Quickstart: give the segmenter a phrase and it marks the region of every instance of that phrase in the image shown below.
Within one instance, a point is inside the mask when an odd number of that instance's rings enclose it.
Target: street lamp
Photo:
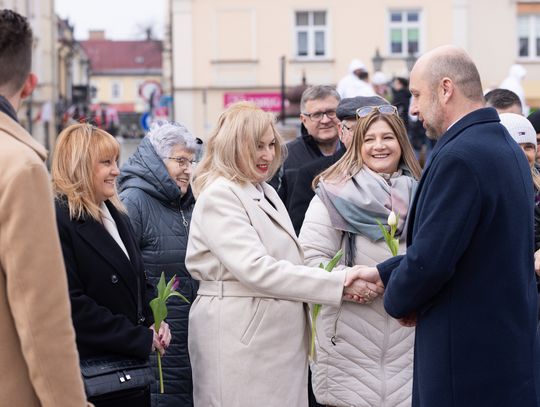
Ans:
[[[384,58],[380,56],[379,50],[380,49],[376,48],[375,54],[372,58],[372,62],[373,66],[375,72],[380,71],[381,71],[383,62],[384,62]]]
[[[412,52],[411,50],[405,60],[407,66],[408,72],[412,72],[411,71],[417,59],[416,55],[415,57],[413,50]]]

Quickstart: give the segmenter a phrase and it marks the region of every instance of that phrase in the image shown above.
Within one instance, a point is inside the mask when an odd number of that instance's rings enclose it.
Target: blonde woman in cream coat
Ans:
[[[197,199],[193,213],[186,258],[186,265],[193,278],[200,281],[198,295],[190,310],[188,344],[193,373],[194,405],[202,407],[248,407],[260,405],[267,407],[307,407],[308,321],[304,302],[321,303],[339,308],[344,294],[351,292],[361,293],[371,289],[383,291],[358,279],[349,287],[343,287],[358,276],[355,269],[346,269],[333,273],[303,266],[303,253],[285,208],[274,189],[265,183],[280,165],[281,139],[274,126],[274,117],[250,103],[242,102],[231,106],[220,116],[217,126],[208,141],[206,155],[198,167],[193,184]]]
[[[365,264],[374,265],[392,256],[374,219],[385,223],[391,210],[400,213],[398,231],[401,235],[399,251],[405,252],[404,226],[409,205],[412,200],[420,171],[403,125],[394,106],[384,105],[358,109],[359,118],[350,147],[341,159],[315,179],[316,193],[307,212],[299,237],[306,256],[305,264],[314,266],[328,261],[339,248],[345,251],[345,264]],[[318,402],[328,406],[353,407],[409,407],[411,403],[413,362],[414,328],[404,327],[385,312],[382,296],[367,304],[343,303],[339,306],[323,306],[317,322],[316,359],[311,365],[314,393]]]

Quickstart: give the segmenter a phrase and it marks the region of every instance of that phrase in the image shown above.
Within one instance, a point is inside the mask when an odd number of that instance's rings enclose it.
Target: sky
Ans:
[[[132,39],[141,39],[145,37],[145,28],[151,25],[155,38],[163,39],[165,15],[165,0],[55,0],[56,13],[63,18],[68,18],[70,25],[74,26],[76,40],[88,40],[88,30],[103,29],[107,39],[121,40]]]

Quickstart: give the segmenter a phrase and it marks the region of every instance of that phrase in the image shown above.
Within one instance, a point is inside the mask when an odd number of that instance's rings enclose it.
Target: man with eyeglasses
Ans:
[[[394,108],[385,99],[379,96],[364,97],[364,95],[352,98],[346,98],[341,100],[336,110],[336,115],[340,123],[338,127],[339,131],[339,137],[344,148],[340,148],[332,155],[308,163],[300,167],[298,171],[295,191],[294,195],[290,197],[289,212],[296,233],[299,234],[306,212],[314,195],[314,191],[312,187],[312,183],[316,175],[317,175],[335,163],[343,156],[345,149],[350,146],[357,122],[357,111],[362,115],[362,108],[367,108],[368,115],[371,111],[370,107],[386,106],[391,109]]]
[[[319,160],[324,157],[331,156],[342,147],[339,140],[338,129],[339,120],[337,118],[336,112],[340,99],[339,95],[334,87],[323,85],[309,87],[303,92],[300,105],[301,111],[300,118],[302,123],[300,137],[287,144],[287,157],[282,167],[270,183],[277,191],[288,210],[291,198],[296,192],[296,184],[297,172],[300,167],[311,161]]]

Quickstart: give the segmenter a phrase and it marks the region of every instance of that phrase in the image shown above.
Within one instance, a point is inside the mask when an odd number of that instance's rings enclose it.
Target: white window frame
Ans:
[[[111,81],[111,99],[114,100],[120,100],[122,97],[122,85],[121,83],[117,81],[113,81],[112,83]],[[118,94],[116,96],[114,90],[116,85],[118,92]]]
[[[329,21],[329,12],[325,9],[302,9],[298,10],[295,10],[293,14],[294,40],[294,59],[312,59],[316,60],[321,59],[328,59],[330,55],[329,44],[330,44],[329,37],[330,32]],[[317,32],[321,30],[324,34],[324,55],[315,55],[315,32]],[[299,55],[298,38],[298,34],[301,32],[307,32],[307,55]],[[314,14],[319,12],[325,13],[325,26],[314,26]],[[298,13],[308,13],[308,26],[298,26],[296,23]]]
[[[518,14],[516,19],[526,18],[528,26],[528,37],[529,41],[528,46],[528,55],[524,56],[520,56],[520,47],[519,40],[520,36],[519,27],[519,21],[516,22],[516,26],[517,28],[516,32],[517,50],[517,58],[521,60],[540,60],[540,51],[537,56],[536,49],[536,38],[540,36],[540,14],[532,13],[528,13],[526,14]],[[538,22],[536,25],[536,21]]]
[[[418,49],[415,53],[415,55],[421,54],[423,47],[423,14],[421,9],[388,9],[387,14],[388,29],[387,30],[387,50],[389,56],[401,57],[405,57],[409,55],[407,30],[413,28],[418,28]],[[392,29],[401,29],[402,35],[402,52],[392,52]],[[418,20],[414,22],[407,21],[407,14],[412,12],[418,13]],[[396,22],[391,21],[391,17],[393,13],[402,13],[402,21]]]
[[[100,96],[102,96],[103,90],[102,88],[100,92],[100,89],[97,83],[91,80],[90,83],[90,89],[89,89],[91,101],[92,104],[98,103],[99,99],[100,101]],[[92,95],[92,89],[95,89],[95,92],[93,96]]]

